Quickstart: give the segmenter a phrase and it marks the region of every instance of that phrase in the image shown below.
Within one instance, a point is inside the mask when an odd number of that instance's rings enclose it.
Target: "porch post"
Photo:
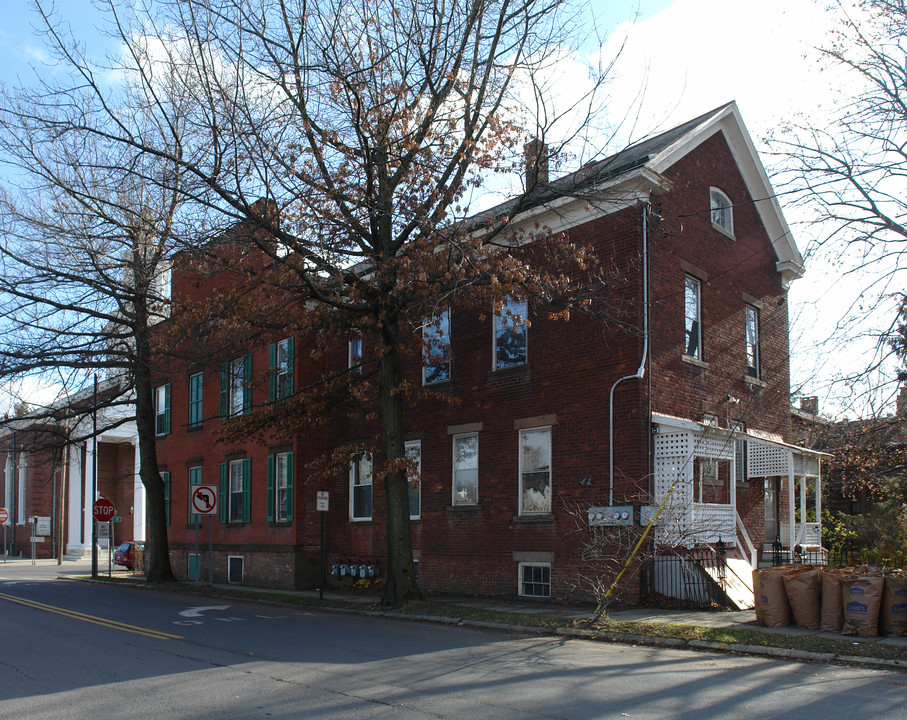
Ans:
[[[795,506],[796,479],[794,473],[793,452],[788,450],[788,494],[789,526],[788,537],[789,541],[788,546],[790,561],[793,562],[793,554],[796,541]]]

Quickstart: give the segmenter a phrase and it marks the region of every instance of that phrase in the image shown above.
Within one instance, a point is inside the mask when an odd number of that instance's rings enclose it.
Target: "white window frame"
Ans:
[[[155,427],[155,436],[163,436],[169,434],[170,429],[167,422],[169,410],[168,394],[169,382],[154,388]]]
[[[734,235],[733,210],[733,204],[725,193],[716,187],[711,187],[709,193],[710,215],[712,227],[733,239]]]
[[[761,379],[759,311],[757,307],[746,303],[745,308],[745,344],[746,366],[745,370],[746,376],[755,379]]]
[[[415,461],[417,466],[415,477],[409,475],[407,480],[409,499],[409,508],[410,512],[409,516],[411,520],[420,519],[421,515],[421,440],[410,441],[405,443],[405,453],[407,458]],[[415,512],[413,505],[413,498],[415,498]]]
[[[514,300],[509,294],[504,299],[500,312],[494,312],[493,332],[492,363],[493,370],[503,370],[528,364],[528,299]],[[523,340],[522,360],[505,364],[500,363],[498,356],[498,336],[504,331],[509,331],[515,335],[520,334]]]
[[[450,348],[450,310],[446,309],[440,313],[426,320],[422,327],[423,356],[422,379],[423,385],[435,384],[449,381],[451,377]],[[429,378],[428,374],[429,368],[441,368],[442,377]],[[437,358],[437,362],[430,362],[430,360]]]
[[[227,517],[227,523],[239,523],[243,522],[243,507],[244,497],[243,476],[244,460],[241,459],[229,461],[228,472],[227,502],[228,500]]]
[[[245,374],[245,361],[244,356],[240,356],[229,361],[228,367],[229,376],[228,380],[229,384],[228,395],[228,417],[232,417],[243,414],[244,410]]]
[[[285,338],[276,343],[275,354],[276,352],[275,364],[274,395],[277,400],[284,399],[290,395],[288,379],[291,373],[290,362],[291,362],[289,346],[290,342],[290,338]]]
[[[361,374],[362,350],[362,337],[361,333],[356,333],[350,337],[348,344],[348,368],[352,373]]]
[[[351,457],[349,476],[350,487],[349,494],[349,514],[350,520],[355,522],[372,520],[374,496],[373,491],[372,459],[370,455],[364,453]],[[364,493],[367,486],[368,490],[368,515],[357,516],[355,513],[357,492]]]
[[[551,426],[541,426],[519,430],[519,491],[518,506],[520,515],[550,515],[553,489],[552,484],[552,437]],[[524,438],[532,435],[543,437],[547,439],[547,468],[541,467],[527,468],[527,458],[524,453]],[[546,485],[548,490],[547,497],[534,488],[527,488],[525,475],[541,476],[543,473],[547,473]],[[534,502],[531,507],[527,508],[528,491],[533,491]],[[542,478],[533,478],[534,482]],[[540,496],[541,500],[535,498],[536,495]]]
[[[478,432],[457,434],[452,436],[452,504],[456,506],[469,506],[478,504],[479,464],[479,436]],[[475,438],[475,452],[474,467],[458,464],[457,448],[459,442],[471,439]],[[458,491],[460,473],[464,473],[474,471],[474,479],[472,483],[474,497],[470,499],[468,495],[460,497]]]
[[[703,360],[702,343],[702,329],[701,314],[702,304],[701,281],[690,275],[685,275],[684,284],[684,355],[699,360]],[[695,349],[691,352],[691,338],[695,339]]]
[[[544,562],[520,562],[518,568],[518,589],[519,595],[523,597],[546,598],[551,598],[551,567],[550,563]],[[526,580],[524,574],[527,569],[533,569],[543,570],[547,576],[547,584],[544,580],[534,579]],[[526,585],[535,585],[543,587],[547,585],[547,593],[545,594],[526,592]]]
[[[274,522],[288,522],[288,507],[289,499],[288,495],[289,481],[290,458],[291,452],[284,452],[276,453],[274,457]],[[281,492],[284,500],[281,512]]]

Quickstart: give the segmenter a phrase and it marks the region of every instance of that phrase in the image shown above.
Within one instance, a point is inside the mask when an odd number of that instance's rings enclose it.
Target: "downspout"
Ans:
[[[648,323],[648,240],[647,236],[648,230],[647,220],[650,204],[645,200],[642,204],[642,276],[643,298],[643,333],[644,343],[641,357],[637,372],[620,378],[611,386],[609,400],[609,506],[613,506],[614,474],[614,395],[617,385],[626,380],[644,378],[648,352],[648,342],[649,338]]]

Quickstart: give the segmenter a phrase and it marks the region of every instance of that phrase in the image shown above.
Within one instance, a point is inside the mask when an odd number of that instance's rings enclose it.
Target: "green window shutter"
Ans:
[[[267,521],[272,523],[275,519],[275,455],[268,455],[267,460]]]
[[[170,524],[170,503],[171,491],[170,472],[166,471],[160,473],[161,478],[164,486],[164,502],[166,522],[168,527]]]
[[[167,383],[164,387],[165,398],[164,399],[164,434],[169,434],[171,431],[171,384]]]
[[[222,419],[228,417],[229,413],[230,368],[229,363],[224,362],[221,366],[220,379],[220,415]]]
[[[228,487],[229,467],[228,463],[221,463],[219,467],[219,481],[218,506],[219,522],[226,525],[228,514]]]
[[[252,403],[252,389],[251,385],[252,377],[252,354],[246,354],[243,359],[244,382],[243,385],[243,414],[250,412]]]
[[[242,520],[245,523],[250,522],[251,512],[251,459],[243,459],[242,463],[243,489]]]
[[[273,343],[269,345],[269,368],[270,370],[268,384],[268,398],[269,402],[275,401],[277,396],[277,343]]]
[[[293,499],[294,495],[293,490],[294,466],[293,461],[294,456],[293,452],[289,452],[287,455],[287,513],[286,519],[288,522],[293,520]]]
[[[294,341],[292,337],[287,339],[287,395],[289,396],[294,393]]]

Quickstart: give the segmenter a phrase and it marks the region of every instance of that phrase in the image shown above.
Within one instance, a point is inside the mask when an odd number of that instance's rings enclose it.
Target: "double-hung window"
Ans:
[[[474,433],[453,435],[453,505],[469,505],[478,503],[478,434]]]
[[[293,469],[293,452],[282,452],[268,456],[267,477],[267,489],[268,493],[267,510],[267,518],[269,522],[290,522],[293,518],[293,496],[294,492]]]
[[[201,426],[203,421],[203,373],[199,372],[189,376],[189,409],[188,428],[196,428]]]
[[[756,379],[760,379],[759,334],[759,312],[757,308],[750,305],[745,305],[745,338],[746,372],[746,376]]]
[[[526,300],[517,300],[507,295],[499,312],[494,314],[494,323],[493,352],[495,369],[503,369],[524,364],[528,361],[527,337],[528,321],[528,304]]]
[[[363,453],[352,457],[350,465],[350,516],[352,520],[370,520],[372,516],[372,460],[368,454]]]
[[[286,398],[293,394],[293,377],[294,347],[293,338],[286,338],[269,346],[269,367],[271,372],[269,379],[269,400],[272,401]]]
[[[221,416],[225,418],[250,412],[251,405],[252,355],[248,354],[222,364],[220,382],[220,404]]]
[[[170,424],[170,405],[171,389],[170,382],[155,388],[154,400],[155,412],[155,433],[159,436],[169,434],[171,429]]]
[[[408,486],[409,508],[410,519],[418,519],[420,515],[421,485],[421,441],[417,440],[405,443],[405,452],[407,459],[411,461],[415,467],[408,470]]]
[[[685,276],[684,295],[685,342],[684,347],[685,354],[690,357],[701,360],[702,356],[701,313],[701,284],[699,280],[691,276]]]
[[[239,459],[220,464],[220,476],[218,504],[221,523],[237,523],[250,521],[251,497],[251,459]]]
[[[552,492],[551,471],[551,427],[546,427],[520,430],[520,452],[519,459],[521,514],[546,514],[551,512],[551,496]]]
[[[191,498],[192,488],[202,484],[202,466],[193,466],[188,468],[188,479],[190,496]],[[196,513],[190,512],[189,519],[190,524],[199,525],[201,521],[202,516]]]
[[[433,317],[428,319],[423,326],[423,381],[426,385],[450,380],[450,313],[448,309]]]

